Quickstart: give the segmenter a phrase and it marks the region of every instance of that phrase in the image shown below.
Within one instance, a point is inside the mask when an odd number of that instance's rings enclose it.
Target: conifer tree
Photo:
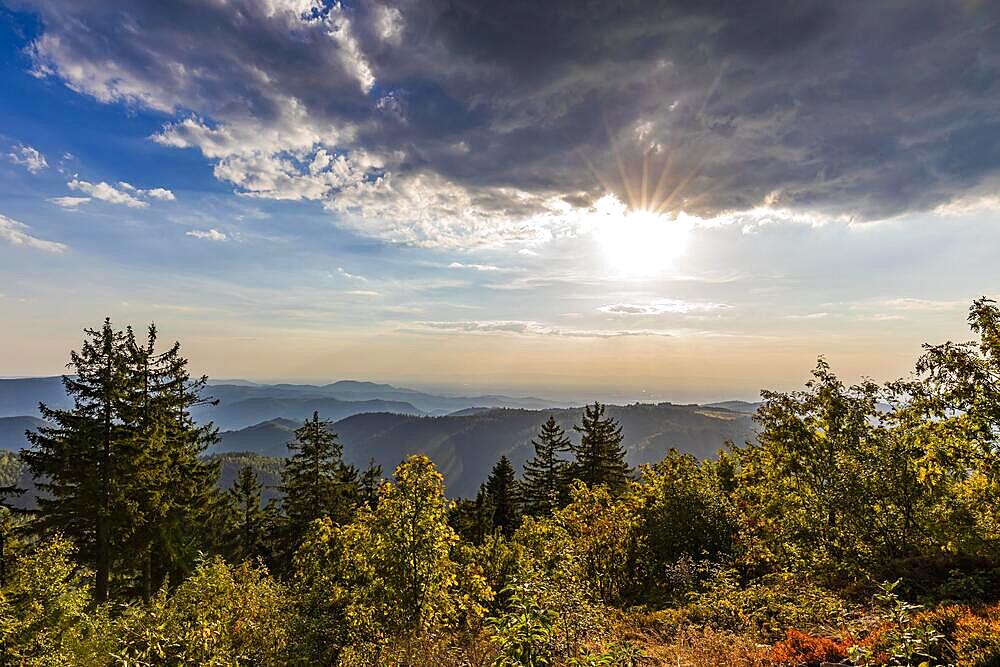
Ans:
[[[633,472],[625,461],[625,451],[622,445],[623,437],[620,423],[612,417],[605,417],[605,406],[597,402],[591,405],[586,406],[580,427],[574,425],[574,429],[581,434],[581,441],[575,449],[576,459],[570,472],[574,478],[584,482],[589,486],[606,485],[611,492],[616,494],[622,492]]]
[[[247,463],[241,467],[236,479],[228,492],[228,500],[236,519],[231,542],[232,553],[236,561],[250,559],[260,555],[264,535],[265,515],[261,505],[262,486],[253,467]]]
[[[26,433],[31,447],[22,452],[22,458],[28,466],[38,488],[43,492],[37,500],[40,515],[37,524],[40,529],[60,532],[77,544],[81,561],[95,570],[95,596],[98,602],[107,600],[114,551],[133,522],[125,510],[123,444],[126,435],[121,414],[127,391],[127,364],[123,332],[114,329],[108,317],[100,329],[86,329],[84,342],[80,352],[72,351],[68,367],[75,373],[61,378],[67,395],[74,399],[72,409],[51,409],[43,403],[39,407],[42,418],[51,425]]]
[[[189,413],[192,407],[216,402],[202,396],[207,384],[207,377],[192,379],[177,341],[163,352],[157,352],[157,329],[151,324],[143,344],[137,342],[131,328],[126,329],[125,339],[128,356],[128,396],[123,413],[130,433],[125,446],[130,458],[129,500],[137,506],[138,519],[134,534],[126,550],[138,569],[142,593],[148,598],[159,580],[186,574],[193,565],[199,551],[208,546],[204,527],[210,525],[209,513],[223,501],[216,487],[219,473],[217,466],[204,461],[201,456],[207,446],[216,441],[216,430],[212,424],[196,424]]]
[[[367,505],[370,509],[374,510],[377,504],[378,495],[378,491],[383,480],[382,473],[382,466],[376,463],[373,457],[369,462],[368,466],[360,476],[358,485],[359,487],[359,498],[360,502]]]
[[[505,536],[510,537],[519,522],[517,495],[517,486],[514,469],[509,460],[506,456],[502,456],[493,468],[485,484],[485,495],[492,507],[492,524],[495,529],[499,529]]]
[[[540,429],[538,438],[532,441],[535,451],[534,458],[525,463],[523,469],[523,479],[520,485],[520,496],[525,513],[535,516],[549,516],[562,505],[567,498],[569,463],[559,455],[572,451],[572,444],[554,417],[550,416]]]
[[[65,390],[74,402],[72,409],[56,410],[40,405],[41,416],[50,424],[27,434],[31,446],[21,453],[43,495],[38,498],[39,519],[35,526],[42,531],[59,532],[76,542],[83,564],[95,569],[95,598],[103,602],[110,594],[113,573],[117,585],[127,587],[129,581],[141,581],[144,593],[151,593],[152,579],[185,572],[201,547],[198,538],[201,511],[212,505],[217,469],[202,462],[198,456],[215,436],[214,426],[193,424],[189,410],[204,400],[199,396],[208,379],[191,380],[177,343],[163,353],[156,353],[156,330],[151,325],[145,343],[139,346],[131,330],[117,331],[107,318],[100,330],[87,329],[80,353],[72,352],[69,367],[75,374],[62,377]]]
[[[342,447],[335,434],[330,429],[330,423],[320,419],[318,411],[295,431],[295,440],[287,445],[293,453],[282,473],[283,512],[285,521],[284,547],[289,553],[296,548],[313,520],[327,516],[336,524],[347,523],[353,514],[358,493],[357,469],[344,464],[342,457]]]

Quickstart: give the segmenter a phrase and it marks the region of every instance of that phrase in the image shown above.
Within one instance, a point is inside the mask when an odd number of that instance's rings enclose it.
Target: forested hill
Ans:
[[[473,496],[500,455],[506,455],[518,470],[532,454],[531,440],[551,413],[573,438],[573,425],[579,423],[582,407],[544,410],[492,409],[465,414],[429,417],[384,413],[358,414],[336,422],[333,427],[344,447],[344,460],[362,467],[372,458],[389,471],[409,454],[426,453],[444,473],[449,494],[455,496]],[[628,462],[633,464],[659,462],[671,447],[703,457],[714,456],[728,439],[740,443],[754,436],[751,415],[723,409],[663,403],[608,406],[607,413],[621,421]],[[242,430],[223,432],[216,452],[250,451],[269,456],[285,456],[296,424],[288,420],[274,419]]]
[[[458,414],[433,417],[383,412],[356,414],[336,421],[336,413],[330,415],[343,446],[345,461],[363,468],[372,458],[388,472],[407,456],[414,453],[426,453],[445,474],[449,495],[472,496],[500,455],[506,455],[518,470],[532,454],[531,440],[536,436],[540,426],[551,413],[575,441],[573,426],[579,422],[582,408],[532,409],[466,409]],[[740,443],[754,436],[751,416],[743,412],[704,406],[662,403],[607,406],[608,414],[621,421],[628,460],[632,465],[660,461],[671,447],[703,457],[714,456],[728,439]],[[287,447],[302,420],[278,417],[241,429],[220,432],[221,442],[210,450],[215,454],[248,452],[268,457],[286,457],[289,453]],[[24,430],[42,425],[42,421],[33,417],[0,417],[0,449],[16,451],[25,445]],[[329,414],[320,409],[321,418]],[[222,479],[223,486],[233,480]]]

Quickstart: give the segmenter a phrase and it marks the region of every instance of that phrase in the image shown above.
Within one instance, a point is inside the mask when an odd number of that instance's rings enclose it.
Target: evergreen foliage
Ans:
[[[506,536],[510,536],[518,524],[520,517],[518,509],[518,485],[516,481],[514,468],[506,456],[502,456],[493,468],[484,486],[481,502],[488,505],[491,528],[499,530]]]
[[[283,496],[281,507],[282,536],[279,541],[282,561],[287,563],[314,520],[328,516],[337,526],[351,520],[359,498],[357,470],[343,462],[342,447],[335,434],[330,429],[330,423],[321,419],[317,411],[314,415],[295,431],[295,440],[287,445],[292,453],[283,470],[280,490]]]
[[[216,436],[212,424],[196,425],[190,417],[190,408],[203,402],[200,394],[208,379],[191,380],[178,343],[161,353],[156,352],[156,329],[150,326],[145,344],[139,346],[131,330],[119,331],[106,319],[101,329],[87,329],[80,352],[72,352],[69,367],[75,374],[63,376],[63,385],[75,404],[69,409],[40,408],[43,418],[51,424],[27,434],[31,447],[21,454],[43,495],[38,498],[40,517],[36,527],[43,531],[60,531],[75,542],[83,562],[95,569],[97,601],[107,600],[112,582],[121,590],[136,586],[137,580],[148,595],[153,580],[186,573],[201,545],[199,530],[205,509],[215,504],[217,470],[199,457]]]
[[[235,520],[231,524],[228,542],[231,556],[235,562],[250,560],[264,555],[264,548],[267,525],[265,513],[261,505],[262,486],[252,465],[244,464],[240,469],[239,474],[228,492],[229,510],[230,514]]]
[[[621,426],[613,417],[605,416],[605,406],[596,402],[592,405],[586,405],[580,426],[574,426],[574,430],[581,434],[581,441],[575,448],[576,459],[571,469],[571,476],[590,486],[606,485],[612,493],[617,494],[623,492],[633,472],[625,461],[625,455]]]
[[[570,463],[562,456],[572,451],[572,444],[554,417],[550,416],[540,429],[537,439],[531,440],[534,447],[534,457],[524,464],[522,481],[520,485],[520,496],[525,513],[534,516],[551,516],[554,511],[568,501],[568,491]]]

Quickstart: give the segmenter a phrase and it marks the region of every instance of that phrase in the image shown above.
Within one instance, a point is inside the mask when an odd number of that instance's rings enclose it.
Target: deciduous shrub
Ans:
[[[789,629],[786,638],[772,647],[767,658],[778,665],[790,665],[806,667],[813,667],[825,662],[839,662],[848,656],[848,647],[846,643],[827,637],[815,636],[793,629]]]

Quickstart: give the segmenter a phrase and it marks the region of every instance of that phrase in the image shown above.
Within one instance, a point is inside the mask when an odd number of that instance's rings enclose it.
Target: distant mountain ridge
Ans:
[[[730,400],[713,403],[702,404],[702,407],[723,409],[746,414],[754,414],[762,404],[761,402],[750,402],[739,400]]]
[[[407,455],[419,452],[429,455],[445,475],[449,495],[472,496],[500,455],[507,455],[518,470],[533,453],[530,442],[543,422],[552,415],[576,441],[572,428],[579,420],[582,408],[531,410],[498,408],[483,410],[468,410],[448,416],[420,416],[386,413],[361,413],[335,422],[332,426],[344,448],[345,461],[363,467],[372,458],[388,473]],[[634,465],[660,461],[671,447],[703,457],[713,456],[730,440],[741,443],[755,436],[750,415],[720,408],[662,403],[608,406],[607,412],[622,422],[628,461]],[[249,451],[272,458],[288,456],[287,443],[292,440],[297,423],[275,418],[244,429],[220,433],[221,443],[212,451],[222,453]]]
[[[259,384],[239,379],[209,384],[203,395],[219,400],[216,406],[198,406],[192,412],[195,419],[202,422],[213,421],[222,429],[238,429],[279,417],[300,420],[317,410],[332,420],[366,412],[392,412],[414,415],[441,415],[472,408],[493,408],[502,407],[540,409],[562,406],[566,404],[533,397],[510,397],[501,395],[461,396],[439,395],[412,389],[365,381],[343,380],[324,385],[293,384],[289,383]],[[72,403],[64,394],[60,376],[40,378],[0,379],[0,417],[21,416],[39,416],[38,405],[41,401],[54,408],[68,408]]]
[[[212,421],[222,430],[221,441],[210,453],[228,456],[243,451],[271,457],[285,457],[295,429],[314,411],[334,423],[349,462],[362,467],[373,457],[388,474],[408,454],[426,452],[445,474],[450,495],[473,495],[499,456],[507,455],[518,470],[532,452],[530,441],[551,413],[571,436],[583,409],[539,398],[514,398],[500,395],[448,396],[371,382],[344,380],[324,385],[280,383],[267,385],[234,380],[209,386],[204,393],[220,401],[217,406],[198,406],[192,414],[200,422]],[[742,441],[755,437],[752,415],[759,404],[740,401],[726,401],[704,405],[648,404],[608,405],[608,413],[621,421],[630,464],[658,462],[671,447],[700,456],[713,456],[727,440]],[[24,430],[42,425],[36,413],[39,400],[55,407],[69,407],[59,377],[0,380],[0,448],[15,452],[25,446]]]

